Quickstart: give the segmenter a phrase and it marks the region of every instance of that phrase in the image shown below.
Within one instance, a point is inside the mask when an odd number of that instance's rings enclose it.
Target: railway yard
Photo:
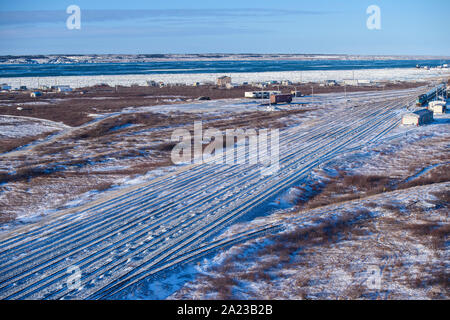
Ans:
[[[388,88],[382,90],[360,90],[343,93],[327,89],[312,96],[294,97],[292,102],[269,109],[262,101],[239,98],[226,91],[191,92],[182,96],[163,92],[159,98],[144,98],[144,93],[121,99],[110,92],[75,98],[71,96],[77,112],[57,113],[57,105],[70,107],[70,102],[64,96],[41,100],[42,105],[26,100],[2,102],[0,106],[0,128],[9,126],[11,121],[20,122],[27,134],[3,135],[9,146],[4,145],[0,151],[0,198],[1,208],[0,259],[0,299],[98,299],[125,298],[143,283],[229,249],[252,240],[286,231],[288,225],[281,219],[273,219],[236,230],[235,226],[284,208],[271,206],[280,196],[308,181],[312,172],[325,166],[341,156],[364,152],[372,147],[400,141],[419,128],[400,126],[402,115],[416,107],[416,98],[431,89],[423,83]],[[205,128],[279,129],[279,171],[270,175],[261,174],[261,164],[234,164],[194,163],[175,165],[170,162],[170,152],[174,146],[170,138],[174,128],[186,128],[192,132],[194,121],[201,121]],[[449,136],[448,116],[436,117],[436,128]],[[306,215],[289,216],[289,223],[302,221],[315,215],[312,211]],[[67,282],[74,270],[80,273],[75,287]],[[212,100],[204,101],[194,100],[199,95],[212,96]],[[31,112],[20,114],[17,103]],[[258,156],[246,150],[246,159]],[[443,162],[448,163],[448,153],[444,154]],[[235,93],[242,97],[244,89]],[[81,111],[81,104],[90,107]],[[235,152],[232,147],[223,152]],[[448,183],[441,187],[448,190]]]

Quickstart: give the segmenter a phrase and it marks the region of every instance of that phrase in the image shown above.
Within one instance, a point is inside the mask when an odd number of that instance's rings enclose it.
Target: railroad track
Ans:
[[[232,166],[198,165],[171,177],[154,181],[82,210],[78,214],[62,215],[53,221],[31,228],[26,232],[11,234],[0,241],[0,297],[6,299],[108,298],[148,277],[155,270],[163,269],[173,265],[175,261],[183,261],[199,250],[216,250],[211,245],[212,237],[227,226],[269,199],[302,179],[316,166],[343,152],[381,138],[398,124],[397,111],[413,101],[418,92],[410,90],[407,94],[392,95],[387,102],[382,101],[361,105],[350,115],[344,112],[338,112],[326,118],[308,132],[299,128],[290,128],[280,134],[280,173],[274,177],[261,177],[258,166],[238,165]],[[82,290],[69,290],[66,285],[68,266],[77,265],[82,271]]]

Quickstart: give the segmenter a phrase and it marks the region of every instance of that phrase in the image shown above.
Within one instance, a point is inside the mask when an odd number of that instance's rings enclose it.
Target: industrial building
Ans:
[[[402,124],[405,125],[414,125],[418,126],[424,124],[429,123],[433,121],[433,112],[429,110],[426,109],[422,109],[411,113],[405,114],[402,119]]]
[[[217,86],[224,87],[228,84],[231,84],[231,77],[227,76],[222,76],[218,78],[217,78],[216,82]]]

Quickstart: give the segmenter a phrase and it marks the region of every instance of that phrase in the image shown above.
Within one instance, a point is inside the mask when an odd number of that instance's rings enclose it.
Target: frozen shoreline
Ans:
[[[389,69],[362,69],[358,70],[294,71],[270,72],[232,73],[225,74],[231,76],[233,83],[254,82],[275,80],[279,81],[284,80],[289,80],[295,82],[320,82],[326,80],[333,80],[356,79],[360,80],[383,81],[387,80],[392,81],[396,80],[401,81],[418,81],[440,77],[450,77],[450,69],[433,69],[429,70],[412,68],[413,69],[391,68]],[[194,74],[152,74],[146,75],[138,74],[125,75],[71,76],[45,77],[32,77],[0,78],[0,83],[6,83],[15,88],[23,85],[33,88],[44,85],[48,86],[59,85],[69,85],[74,88],[90,86],[103,83],[113,86],[117,85],[128,86],[133,84],[144,85],[149,80],[161,81],[165,83],[180,83],[191,84],[195,82],[215,82],[217,77],[224,75],[224,73],[198,73]]]

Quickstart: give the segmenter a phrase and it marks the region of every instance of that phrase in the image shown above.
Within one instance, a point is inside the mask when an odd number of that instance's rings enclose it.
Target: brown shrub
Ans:
[[[447,164],[436,167],[432,169],[426,174],[419,177],[410,181],[399,184],[398,189],[405,189],[417,186],[422,186],[430,184],[446,182],[450,181],[450,165]]]
[[[40,134],[34,136],[30,136],[19,138],[1,138],[0,149],[0,153],[4,153],[12,151],[18,148],[29,144],[37,140],[42,139],[43,139],[53,133],[55,132],[53,131],[49,132]]]

